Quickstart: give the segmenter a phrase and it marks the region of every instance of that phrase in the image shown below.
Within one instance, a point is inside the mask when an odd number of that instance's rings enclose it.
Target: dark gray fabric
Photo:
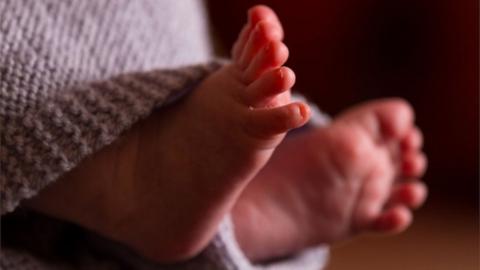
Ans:
[[[207,27],[201,2],[188,0],[177,4],[170,1],[129,1],[125,0],[107,1],[6,0],[0,2],[0,100],[1,145],[0,214],[13,210],[21,199],[30,197],[47,184],[74,166],[87,155],[113,141],[119,134],[133,123],[164,103],[169,97],[190,86],[213,70],[213,66],[208,64],[192,65],[197,62],[204,63],[212,59],[207,36]]]

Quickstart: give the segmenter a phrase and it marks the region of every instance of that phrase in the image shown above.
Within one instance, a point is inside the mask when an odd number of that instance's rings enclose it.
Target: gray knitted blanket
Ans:
[[[22,0],[1,0],[0,5],[0,182],[0,213],[3,217],[21,212],[18,207],[22,200],[31,197],[77,165],[86,157],[112,142],[134,123],[150,114],[153,110],[180,98],[190,90],[203,78],[218,68],[219,64],[213,61],[204,6],[198,0],[98,0],[94,1]],[[147,269],[247,269],[256,268],[245,258],[236,244],[229,219],[227,216],[212,244],[196,259],[176,265],[164,266],[146,261],[114,243],[98,244],[110,251],[92,256],[92,252],[83,252],[82,260],[46,259],[24,250],[21,245],[3,246],[0,252],[0,269],[122,269],[126,268]],[[325,261],[325,250],[320,248],[268,265],[276,269],[320,269]],[[2,234],[28,234],[10,226],[2,226]],[[35,234],[47,234],[39,229]],[[36,222],[27,218],[24,222]]]

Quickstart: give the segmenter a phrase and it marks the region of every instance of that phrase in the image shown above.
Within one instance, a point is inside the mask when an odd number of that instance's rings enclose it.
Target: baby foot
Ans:
[[[141,139],[139,149],[152,150],[140,160],[138,164],[149,164],[148,158],[160,156],[166,142],[172,142],[172,149],[168,153],[174,157],[163,161],[159,169],[152,168],[148,171],[142,168],[140,179],[144,179],[145,171],[152,178],[152,185],[140,194],[148,194],[158,183],[162,183],[162,192],[172,191],[171,205],[178,204],[178,189],[183,188],[182,192],[188,195],[189,201],[172,209],[160,216],[162,225],[166,223],[165,216],[171,223],[166,227],[175,228],[180,232],[169,235],[172,239],[162,239],[164,243],[175,243],[179,238],[185,238],[189,251],[175,251],[171,245],[166,245],[164,252],[185,253],[192,255],[201,250],[212,238],[220,221],[230,210],[242,190],[266,163],[288,130],[301,126],[309,119],[309,107],[303,103],[291,103],[289,90],[292,86],[295,78],[292,70],[282,66],[288,58],[288,50],[282,42],[282,30],[278,22],[265,20],[255,21],[255,15],[263,11],[261,7],[252,9],[249,22],[245,27],[233,51],[233,61],[206,79],[180,104],[167,113],[163,112],[160,117],[164,122],[156,120],[152,125],[160,134],[146,131],[156,137]],[[156,195],[144,199],[143,205],[154,205],[158,199]],[[152,242],[151,250],[159,253],[158,241]],[[158,225],[151,224],[153,232],[158,230]],[[158,211],[157,207],[151,207],[147,211]],[[164,168],[175,171],[174,176]],[[189,213],[187,218],[184,214],[178,217],[178,213]],[[136,246],[144,245],[143,241]]]
[[[278,147],[277,151],[268,164],[249,185],[242,195],[234,209],[234,221],[240,244],[251,259],[261,259],[288,254],[309,246],[342,240],[359,233],[368,231],[383,232],[401,232],[411,223],[411,208],[418,207],[424,201],[426,194],[426,187],[418,181],[412,181],[422,176],[427,162],[420,149],[422,144],[421,133],[413,123],[413,113],[409,105],[400,100],[383,100],[365,104],[349,110],[334,120],[329,126],[294,135],[288,138]]]
[[[250,10],[248,23],[243,29],[232,51],[233,61],[208,77],[187,97],[179,103],[158,112],[126,134],[123,140],[82,164],[80,172],[72,172],[68,183],[64,181],[38,197],[31,205],[41,210],[75,222],[132,247],[144,255],[158,261],[168,261],[188,258],[202,250],[214,235],[221,220],[230,210],[242,190],[265,164],[288,130],[301,126],[309,119],[309,107],[301,102],[291,103],[289,90],[295,82],[293,70],[282,66],[288,58],[288,50],[282,41],[283,31],[274,13],[266,7],[259,6]],[[89,194],[92,189],[97,196],[90,201],[101,201],[85,212],[85,193]],[[61,206],[54,199],[56,194],[71,194]],[[107,179],[88,184],[86,179],[99,179],[99,173]],[[89,186],[93,187],[87,192],[81,191]],[[110,173],[103,173],[107,168],[111,169]],[[72,189],[68,193],[63,189]]]

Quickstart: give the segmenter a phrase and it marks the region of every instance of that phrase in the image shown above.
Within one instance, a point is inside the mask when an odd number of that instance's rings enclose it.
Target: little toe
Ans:
[[[427,160],[426,155],[421,152],[414,151],[410,152],[407,152],[403,153],[401,169],[402,176],[405,177],[421,177],[425,173],[427,165]]]
[[[414,127],[408,132],[401,142],[401,146],[403,151],[410,151],[417,150],[421,148],[423,144],[423,135],[421,131],[416,127]]]
[[[281,41],[281,30],[272,23],[268,21],[262,21],[257,24],[251,32],[249,37],[245,45],[241,55],[237,63],[240,69],[244,70],[250,63],[255,56],[263,47],[267,46],[270,42],[275,41]]]
[[[248,86],[245,91],[245,99],[247,104],[256,108],[265,106],[275,97],[281,93],[290,89],[294,85],[295,81],[295,76],[294,72],[290,69],[286,67],[281,67],[265,73],[258,79]],[[275,106],[280,104],[269,104]]]
[[[244,126],[246,133],[254,138],[261,139],[268,139],[272,136],[279,135],[286,132],[291,129],[297,128],[305,124],[308,120],[310,116],[310,109],[305,103],[297,102],[279,107],[272,108],[250,109],[248,112]]]
[[[406,207],[402,205],[397,205],[390,208],[385,211],[377,218],[372,227],[372,231],[382,233],[399,233],[405,230],[411,224],[413,219],[411,211]]]
[[[259,51],[245,70],[243,77],[245,82],[249,83],[260,77],[264,73],[273,68],[278,67],[282,65],[287,61],[289,54],[288,48],[283,42],[279,41],[273,41],[269,43]]]
[[[413,182],[401,183],[396,186],[393,191],[390,199],[387,205],[399,205],[401,204],[413,209],[420,207],[425,202],[427,195],[427,189],[425,184],[421,182],[417,181],[418,182]]]

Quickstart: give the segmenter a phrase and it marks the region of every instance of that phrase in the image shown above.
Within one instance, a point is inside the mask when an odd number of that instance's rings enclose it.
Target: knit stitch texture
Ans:
[[[204,6],[200,0],[97,0],[93,1],[57,0],[1,0],[0,8],[0,214],[15,213],[21,201],[33,196],[49,184],[79,164],[84,158],[111,143],[124,131],[156,109],[180,98],[194,88],[196,84],[220,66],[219,62],[213,61]],[[135,269],[247,269],[253,268],[236,244],[231,225],[227,216],[211,245],[197,258],[193,268],[191,262],[168,267],[150,263],[140,258],[135,258]],[[55,261],[44,261],[25,251],[3,247],[0,253],[0,269],[124,269],[120,262],[110,258],[85,257],[81,266]],[[303,266],[290,269],[317,269],[325,260],[325,249],[319,249],[316,256],[301,260],[291,259]],[[8,234],[13,233],[2,228],[2,233]]]

